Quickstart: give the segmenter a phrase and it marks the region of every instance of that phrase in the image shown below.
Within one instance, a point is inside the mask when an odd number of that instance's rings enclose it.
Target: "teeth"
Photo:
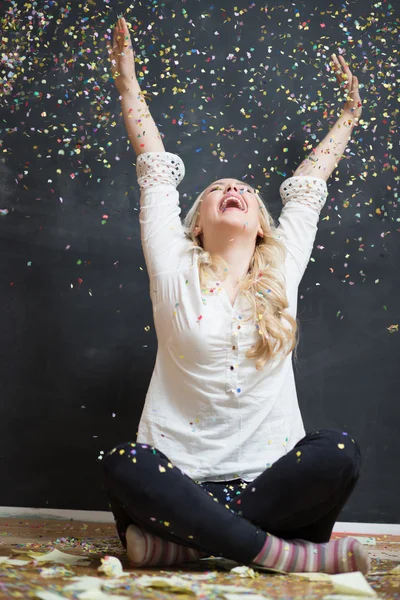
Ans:
[[[224,210],[225,209],[228,202],[228,201],[232,199],[237,201],[241,210],[245,210],[245,205],[243,200],[233,196],[232,196],[225,199],[220,208],[220,210]]]

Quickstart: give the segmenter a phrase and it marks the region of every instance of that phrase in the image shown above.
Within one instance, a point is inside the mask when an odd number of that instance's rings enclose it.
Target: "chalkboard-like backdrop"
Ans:
[[[118,95],[109,74],[106,40],[120,13],[126,16],[136,45],[138,78],[168,149],[185,160],[186,176],[179,189],[183,216],[201,189],[220,177],[238,177],[258,187],[276,219],[282,210],[278,189],[335,122],[343,101],[328,62],[332,52],[343,53],[359,82],[364,104],[362,119],[335,174],[328,180],[329,198],[323,211],[311,261],[299,289],[299,312],[302,333],[297,374],[298,395],[307,430],[334,426],[350,432],[361,445],[364,461],[361,479],[340,520],[345,521],[400,523],[399,436],[400,211],[398,206],[399,154],[396,134],[398,81],[397,17],[393,3],[374,1],[321,4],[306,0],[299,3],[171,1],[121,2],[99,1],[2,2],[0,153],[1,337],[0,506],[107,510],[98,459],[117,442],[134,440],[157,349],[138,223],[139,195],[135,172],[135,155],[127,140]]]

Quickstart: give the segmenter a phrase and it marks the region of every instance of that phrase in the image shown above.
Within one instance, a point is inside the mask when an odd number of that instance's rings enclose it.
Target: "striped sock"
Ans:
[[[209,555],[210,554],[204,552],[168,541],[145,531],[131,524],[127,527],[126,534],[127,554],[134,567],[161,566],[168,566],[190,562]]]
[[[320,544],[299,540],[292,540],[288,541],[268,534],[265,544],[253,561],[253,563],[279,570],[290,572],[322,572],[330,574],[359,571],[365,574],[369,571],[370,563],[367,551],[356,539],[347,537]]]

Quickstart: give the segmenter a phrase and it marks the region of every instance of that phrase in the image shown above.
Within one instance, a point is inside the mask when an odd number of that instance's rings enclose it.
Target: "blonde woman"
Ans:
[[[136,79],[132,44],[125,19],[120,18],[114,32],[113,45],[108,44],[114,80],[121,97],[123,114],[130,141],[137,155],[137,173],[141,194],[140,228],[143,249],[150,280],[150,293],[158,342],[156,362],[135,442],[126,442],[112,449],[104,459],[105,482],[120,539],[134,567],[173,565],[212,555],[289,572],[299,571],[335,573],[369,569],[368,554],[354,538],[329,541],[336,518],[352,492],[359,476],[360,448],[347,432],[323,430],[305,434],[297,399],[291,358],[298,338],[296,316],[297,290],[313,249],[319,215],[327,196],[326,182],[341,157],[362,109],[357,82],[342,57],[332,56],[339,84],[347,80],[348,97],[340,118],[314,152],[280,188],[284,206],[277,227],[256,190],[239,179],[227,177],[213,182],[199,195],[182,225],[177,188],[185,173],[182,158],[166,151]]]

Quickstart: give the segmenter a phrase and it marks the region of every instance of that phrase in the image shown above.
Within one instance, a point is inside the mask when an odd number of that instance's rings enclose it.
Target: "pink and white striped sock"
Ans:
[[[191,562],[203,557],[209,556],[209,554],[181,545],[163,539],[145,531],[131,524],[127,528],[126,532],[127,554],[134,567],[167,566]]]
[[[365,574],[369,572],[370,562],[366,549],[356,539],[347,537],[320,544],[299,540],[286,540],[267,534],[266,542],[257,556],[253,559],[253,563],[279,570],[290,572],[322,572],[330,574],[359,571]]]

